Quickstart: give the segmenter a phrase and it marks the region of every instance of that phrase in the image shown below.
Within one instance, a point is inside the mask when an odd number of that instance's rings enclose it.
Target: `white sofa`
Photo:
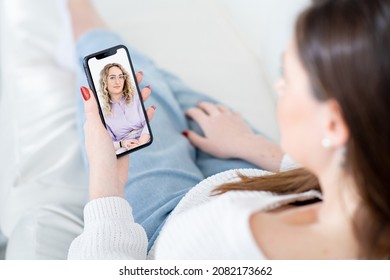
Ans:
[[[82,210],[87,200],[87,175],[81,159],[80,144],[76,129],[75,103],[76,91],[74,74],[71,70],[59,67],[55,59],[61,48],[66,27],[57,9],[57,0],[1,0],[1,62],[0,123],[1,127],[0,150],[0,228],[8,242],[5,254],[5,259],[65,259],[69,243],[82,229]],[[149,55],[162,67],[175,73],[194,88],[221,100],[242,113],[252,125],[276,141],[279,137],[275,117],[275,107],[276,99],[273,86],[278,74],[280,54],[291,36],[295,15],[309,0],[286,1],[282,0],[146,0],[141,1],[129,0],[108,1],[96,0],[96,4],[102,15],[113,29],[117,31],[131,44]]]

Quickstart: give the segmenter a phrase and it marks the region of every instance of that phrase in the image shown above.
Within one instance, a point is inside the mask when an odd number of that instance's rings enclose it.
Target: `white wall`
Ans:
[[[310,0],[231,0],[217,0],[221,7],[225,6],[229,17],[231,18],[231,22],[235,25],[243,40],[250,50],[254,52],[264,66],[265,65],[267,72],[267,78],[271,81],[276,80],[279,74],[280,57],[292,34],[297,14],[309,4]]]

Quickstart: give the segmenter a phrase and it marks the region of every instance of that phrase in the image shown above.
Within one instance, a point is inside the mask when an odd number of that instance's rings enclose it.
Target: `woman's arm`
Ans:
[[[86,118],[86,122],[84,127],[87,156],[89,161],[90,197],[91,201],[87,204],[84,210],[84,231],[72,242],[68,254],[68,259],[145,259],[146,255],[148,242],[145,231],[139,224],[135,223],[132,214],[132,210],[127,201],[123,199],[125,183],[127,179],[129,158],[126,156],[117,159],[112,142],[111,138],[100,120],[96,99],[89,89],[82,88]]]
[[[89,181],[90,199],[92,200],[97,198],[115,196],[123,197],[124,193],[124,186],[127,179],[127,172],[129,161],[128,155],[117,159],[112,139],[100,120],[97,103],[95,97],[88,88],[82,87],[81,90],[85,101],[84,105],[86,120],[84,127],[86,152],[89,163]]]
[[[91,200],[97,198],[115,196],[123,197],[124,193],[124,187],[128,177],[129,156],[124,156],[117,159],[114,146],[109,131],[105,129],[100,119],[98,111],[97,102],[94,96],[89,89],[82,87],[82,94],[85,100],[84,105],[86,117],[86,122],[84,127],[85,133],[85,142],[87,155],[89,163],[89,169],[90,185],[89,187]],[[143,102],[147,100],[151,93],[150,87],[144,87],[141,91]],[[150,122],[154,116],[155,106],[152,106],[145,111]],[[136,76],[138,83],[141,83],[143,76],[142,72],[138,72]]]
[[[242,147],[238,149],[239,157],[240,158],[247,161],[252,163],[266,170],[274,172],[279,172],[283,156],[283,153],[278,145],[269,140],[263,136],[259,135],[253,135],[255,136],[246,139],[246,144],[242,145]]]
[[[254,134],[250,127],[239,114],[230,110],[224,106],[201,101],[198,106],[187,111],[187,116],[197,122],[203,131],[204,135],[203,137],[193,131],[187,131],[188,138],[191,143],[203,151],[219,158],[239,158],[252,163],[264,169],[271,171],[279,171],[280,166],[283,154],[279,146],[263,136]]]
[[[148,240],[144,229],[134,221],[131,207],[127,201],[123,199],[124,187],[128,177],[128,171],[129,159],[127,155],[117,159],[116,157],[112,140],[100,119],[96,100],[91,91],[83,86],[82,92],[86,117],[86,122],[84,127],[87,156],[89,161],[90,181],[90,201],[84,209],[84,231],[72,242],[68,254],[68,259],[146,259]],[[150,89],[141,91],[144,101],[150,94]],[[147,109],[148,118],[152,119],[155,108]],[[136,74],[139,81],[143,78],[140,74]]]
[[[132,210],[127,201],[122,198],[113,196],[91,200],[86,206],[84,210],[84,231],[72,242],[68,252],[68,259],[145,259],[147,254],[147,248],[148,240],[144,229],[139,224],[135,223],[132,214]]]

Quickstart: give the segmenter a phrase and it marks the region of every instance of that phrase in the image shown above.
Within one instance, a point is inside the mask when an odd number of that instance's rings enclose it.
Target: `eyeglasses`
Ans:
[[[116,81],[116,79],[119,79],[119,81],[124,81],[126,79],[126,75],[122,75],[114,76],[116,75],[112,75],[108,76],[109,81],[112,82]]]

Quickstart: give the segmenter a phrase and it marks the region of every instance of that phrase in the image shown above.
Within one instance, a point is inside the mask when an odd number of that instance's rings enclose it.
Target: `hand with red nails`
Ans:
[[[128,177],[129,156],[123,156],[117,159],[115,152],[111,137],[110,137],[101,120],[96,99],[90,89],[82,86],[81,92],[85,101],[84,105],[86,120],[84,128],[85,134],[85,142],[87,155],[89,163],[90,175],[90,199],[113,196],[119,196],[123,197],[124,193],[124,187]],[[141,90],[141,93],[144,103],[151,94],[151,87],[146,87]],[[146,110],[150,122],[154,116],[155,105]],[[138,83],[141,82],[143,74],[139,72],[136,75]]]
[[[262,136],[255,134],[239,113],[232,111],[223,105],[219,105],[207,102],[200,102],[196,108],[189,109],[186,113],[187,116],[197,122],[203,131],[204,137],[193,131],[186,131],[182,134],[186,136],[193,145],[203,151],[216,157],[225,159],[232,158],[237,158],[245,160],[268,170],[278,171],[283,154],[279,146]]]

